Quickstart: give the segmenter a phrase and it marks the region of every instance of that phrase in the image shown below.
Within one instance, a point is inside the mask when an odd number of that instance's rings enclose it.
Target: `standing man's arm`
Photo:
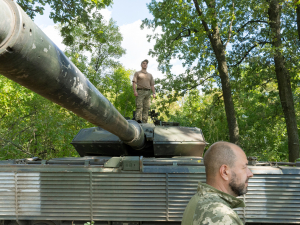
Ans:
[[[136,86],[138,74],[136,71],[132,80],[132,84],[134,95],[136,98],[138,96],[137,89],[136,91]]]
[[[156,98],[155,89],[154,84],[152,87],[151,85],[151,89],[153,94],[153,98]]]
[[[138,94],[136,90],[136,85],[134,81],[133,80],[132,84],[134,95],[135,96],[136,96],[137,98]]]

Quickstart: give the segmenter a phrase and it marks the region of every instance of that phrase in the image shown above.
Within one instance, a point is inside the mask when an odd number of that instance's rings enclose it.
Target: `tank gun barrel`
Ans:
[[[144,145],[145,139],[143,131],[136,121],[127,121],[115,108],[90,82],[68,58],[63,53],[38,27],[14,1],[8,0],[0,0],[0,73],[10,79],[71,111],[95,125],[100,127],[116,135],[125,143],[137,150],[141,149]]]

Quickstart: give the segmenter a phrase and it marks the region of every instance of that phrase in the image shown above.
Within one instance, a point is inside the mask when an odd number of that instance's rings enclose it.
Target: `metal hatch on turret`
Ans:
[[[154,155],[158,157],[187,156],[198,156],[202,157],[206,143],[201,129],[194,127],[167,126],[157,126],[155,129],[153,144],[154,150]]]

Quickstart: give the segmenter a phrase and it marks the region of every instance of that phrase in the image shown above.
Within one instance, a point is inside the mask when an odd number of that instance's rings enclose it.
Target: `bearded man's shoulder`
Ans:
[[[196,207],[195,213],[193,219],[193,225],[243,225],[242,221],[240,219],[234,210],[229,207],[228,205],[221,201],[217,198],[216,199],[210,198],[208,202],[207,199],[203,201],[199,201]]]

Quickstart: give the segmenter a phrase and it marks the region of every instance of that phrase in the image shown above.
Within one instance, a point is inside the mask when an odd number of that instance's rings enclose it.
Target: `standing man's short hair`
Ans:
[[[144,62],[146,62],[148,65],[149,61],[146,59],[142,61],[141,64]]]

